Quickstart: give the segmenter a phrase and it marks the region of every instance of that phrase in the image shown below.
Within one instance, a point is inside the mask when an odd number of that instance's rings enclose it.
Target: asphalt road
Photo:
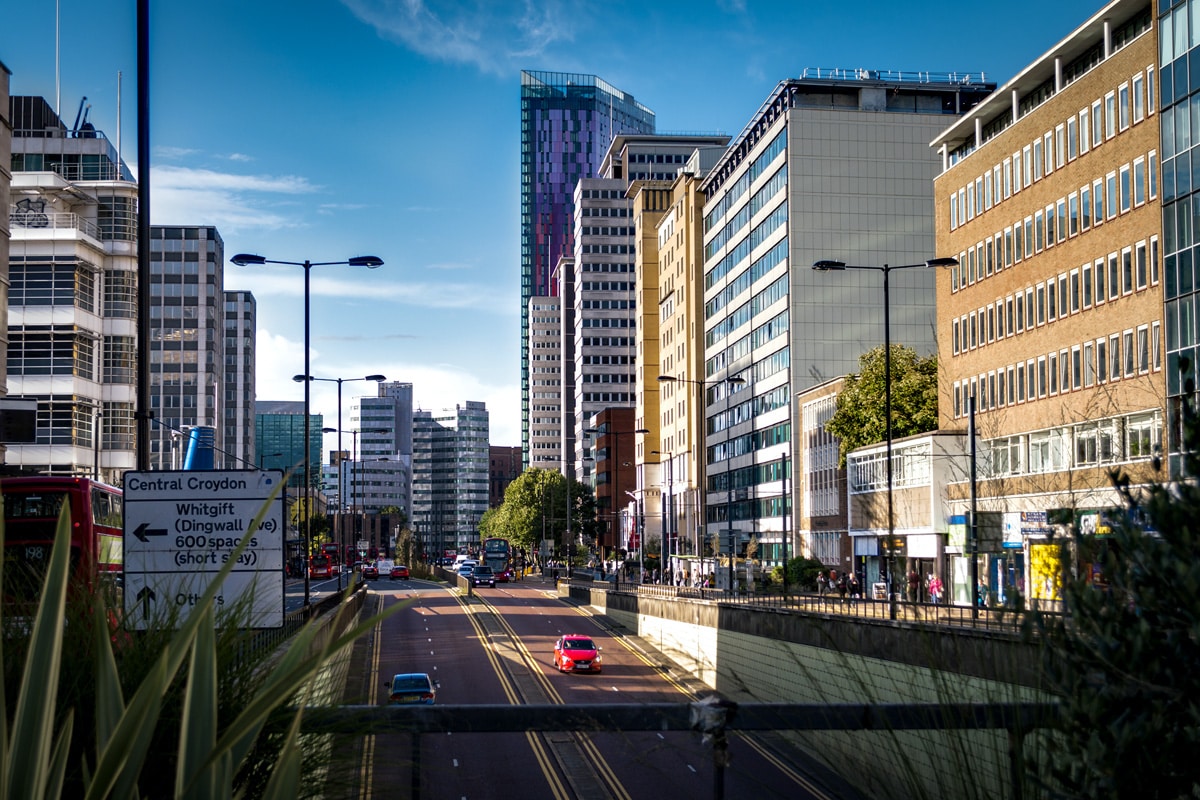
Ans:
[[[683,702],[695,698],[696,684],[672,678],[638,641],[604,627],[602,619],[555,597],[551,583],[515,583],[477,590],[471,601],[432,582],[382,580],[369,583],[385,606],[403,602],[406,607],[383,622],[355,652],[345,703],[386,704],[385,682],[396,672],[427,672],[440,682],[438,704]],[[419,765],[419,797],[440,800],[523,797],[529,800],[580,798],[715,798],[713,749],[693,733],[620,733],[439,734],[422,736],[417,750],[409,734],[368,736],[344,745],[343,771],[334,781],[350,798],[411,796],[414,763]],[[724,788],[726,798],[816,798],[792,754],[778,740],[731,736]],[[587,633],[600,644],[605,665],[602,674],[560,674],[551,666],[553,641],[565,633]]]

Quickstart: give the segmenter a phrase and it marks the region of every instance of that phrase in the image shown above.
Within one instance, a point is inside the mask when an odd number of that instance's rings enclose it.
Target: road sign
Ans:
[[[282,482],[283,472],[277,470],[126,472],[124,482],[125,611],[132,627],[143,629],[173,608],[183,619],[249,532],[251,522]],[[258,528],[253,532],[217,596],[216,609],[230,608],[240,600],[248,604],[251,628],[281,627],[283,623],[284,568],[284,515],[282,491],[277,493]]]

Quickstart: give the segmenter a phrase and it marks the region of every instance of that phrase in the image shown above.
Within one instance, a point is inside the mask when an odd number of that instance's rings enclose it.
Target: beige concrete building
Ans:
[[[1157,41],[1152,5],[1144,0],[1112,1],[934,140],[944,166],[935,181],[937,254],[958,256],[960,267],[940,271],[937,283],[941,429],[965,431],[973,397],[980,450],[978,473],[979,507],[993,535],[983,540],[978,573],[998,599],[1014,588],[1036,598],[1051,591],[1045,568],[1054,554],[1044,540],[1055,519],[1078,519],[1084,526],[1099,525],[1120,505],[1107,473],[1117,467],[1142,480],[1162,443],[1165,388],[1163,373],[1163,292],[1160,284],[1159,117],[1156,113]],[[968,578],[963,530],[971,476],[963,474],[952,492],[947,565],[957,585]]]
[[[658,391],[658,424],[646,426],[657,431],[660,464],[665,461],[666,517],[676,553],[698,555],[703,550],[705,444],[702,396],[704,349],[700,334],[703,329],[703,214],[704,194],[699,184],[724,151],[723,147],[698,148],[670,187],[670,206],[657,222],[658,294],[654,311],[658,316],[657,372],[646,371],[644,381],[657,383],[656,387],[646,385],[645,392]],[[657,380],[660,375],[674,380]]]

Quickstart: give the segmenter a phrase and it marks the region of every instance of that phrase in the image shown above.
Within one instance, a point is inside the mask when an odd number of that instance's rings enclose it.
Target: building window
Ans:
[[[1134,331],[1128,330],[1122,334],[1124,353],[1124,367],[1123,376],[1128,377],[1134,376],[1135,371],[1135,364],[1136,354],[1134,348]]]
[[[1081,230],[1086,231],[1090,229],[1092,222],[1091,188],[1085,185],[1079,190],[1080,206],[1080,210],[1082,217],[1081,226]]]
[[[1111,300],[1116,299],[1120,293],[1120,275],[1118,254],[1114,253],[1110,253],[1108,257],[1108,298]]]
[[[1110,380],[1118,380],[1121,375],[1120,338],[1120,334],[1114,334],[1109,337],[1109,376]]]
[[[1081,275],[1082,289],[1082,300],[1083,308],[1090,308],[1093,303],[1093,293],[1092,270],[1091,264],[1085,264],[1082,269]]]
[[[1086,154],[1090,148],[1090,133],[1091,129],[1090,124],[1090,108],[1082,108],[1079,113],[1079,148],[1080,154]]]
[[[1102,109],[1100,100],[1097,100],[1092,103],[1091,111],[1092,125],[1092,146],[1095,147],[1100,145],[1104,140],[1103,134],[1104,130]]]
[[[1132,89],[1133,123],[1141,122],[1145,116],[1144,79],[1142,74],[1140,73],[1132,77]]]
[[[1037,325],[1042,326],[1046,321],[1046,294],[1044,284],[1039,284],[1036,288],[1037,318]]]
[[[1151,349],[1152,367],[1154,371],[1160,371],[1162,366],[1161,357],[1161,327],[1159,322],[1154,322],[1151,326],[1150,343]]]
[[[1066,129],[1067,159],[1072,161],[1076,158],[1078,153],[1077,142],[1077,120],[1074,115],[1067,120]]]
[[[1130,169],[1129,165],[1125,165],[1120,168],[1119,187],[1120,211],[1122,213],[1128,212],[1131,207],[1131,182]]]
[[[1132,180],[1133,202],[1135,206],[1139,206],[1145,203],[1146,197],[1145,157],[1138,157],[1133,163],[1133,176]]]
[[[1104,302],[1106,294],[1105,289],[1105,268],[1103,259],[1099,259],[1094,262],[1093,271],[1095,284],[1094,301],[1097,305]]]
[[[1134,290],[1133,257],[1131,248],[1126,248],[1121,251],[1122,279],[1122,294],[1131,294]]]
[[[1083,347],[1083,379],[1085,387],[1091,387],[1096,382],[1094,352],[1094,348],[1092,342],[1086,342]]]
[[[1105,219],[1104,204],[1103,179],[1097,179],[1092,183],[1093,210],[1094,224],[1098,225],[1103,223]]]
[[[1116,114],[1116,96],[1115,92],[1110,92],[1105,95],[1104,102],[1105,120],[1104,131],[1106,140],[1113,138],[1116,134],[1117,117]]]
[[[1104,199],[1105,209],[1105,218],[1107,219],[1115,217],[1117,213],[1117,175],[1115,171],[1107,174],[1105,181],[1105,195]]]
[[[1107,341],[1104,337],[1096,340],[1096,356],[1098,379],[1098,383],[1106,383],[1108,379],[1107,346]]]
[[[1038,397],[1043,399],[1047,393],[1047,365],[1045,357],[1039,357],[1037,361],[1037,375]]]
[[[1059,390],[1058,359],[1057,354],[1052,352],[1047,356],[1048,364],[1049,390],[1049,395],[1056,395]]]
[[[1122,83],[1118,90],[1119,128],[1122,131],[1126,130],[1131,124],[1131,101],[1128,83]]]
[[[1059,351],[1060,390],[1063,394],[1070,390],[1070,368],[1069,351],[1065,349]]]
[[[1044,284],[1047,303],[1047,317],[1050,322],[1057,318],[1057,303],[1056,280],[1051,280]]]
[[[1137,369],[1140,374],[1144,374],[1150,371],[1150,360],[1149,331],[1148,326],[1143,325],[1138,327],[1136,333],[1137,355]]]
[[[1080,277],[1079,270],[1072,270],[1069,277],[1070,285],[1070,309],[1071,313],[1079,313],[1081,306]]]

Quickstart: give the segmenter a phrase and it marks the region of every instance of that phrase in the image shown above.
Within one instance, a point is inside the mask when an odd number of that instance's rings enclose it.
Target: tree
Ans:
[[[532,552],[544,537],[549,541],[561,543],[566,530],[567,506],[567,480],[559,471],[528,468],[506,488],[504,503],[499,509],[490,509],[480,520],[480,530],[483,537],[496,536],[508,539],[513,546]],[[570,487],[572,532],[583,535],[585,543],[597,535],[594,498],[589,487],[573,480]]]
[[[837,411],[824,427],[840,440],[840,466],[845,466],[847,454],[860,447],[881,442],[887,438],[885,388],[885,348],[881,346],[862,354],[859,361],[860,373],[846,376],[843,389],[837,397]],[[901,345],[892,345],[891,358],[892,432],[893,439],[936,430],[938,425],[937,386],[937,356],[920,357],[914,349]]]
[[[1200,530],[1200,490],[1194,476],[1200,475],[1200,424],[1185,404],[1183,408],[1183,473],[1188,479],[1171,482],[1161,479],[1139,488],[1120,470],[1110,475],[1125,504],[1121,514],[1110,514],[1105,530],[1084,533],[1076,525],[1062,543],[1061,594],[1067,615],[1055,616],[1034,612],[1026,616],[1025,631],[1032,641],[1044,641],[1046,689],[1060,701],[1059,735],[1047,737],[1042,757],[1033,762],[1034,777],[1047,780],[1055,796],[1086,798],[1168,798],[1200,796],[1200,773],[1194,760],[1200,746],[1200,599]]]

